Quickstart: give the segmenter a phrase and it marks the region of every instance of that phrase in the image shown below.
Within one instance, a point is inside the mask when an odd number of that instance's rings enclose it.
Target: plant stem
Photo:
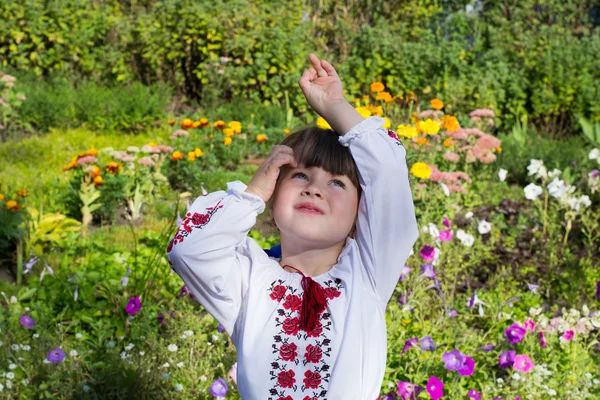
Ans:
[[[17,254],[17,284],[20,285],[22,281],[23,269],[23,244],[21,238],[18,238],[17,241],[17,250],[16,248]]]

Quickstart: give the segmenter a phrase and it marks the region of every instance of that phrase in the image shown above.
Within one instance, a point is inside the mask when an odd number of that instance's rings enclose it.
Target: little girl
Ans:
[[[329,123],[333,130],[325,130],[314,127],[295,132],[273,149],[247,186],[238,181],[227,184],[227,191],[220,191],[197,198],[167,250],[171,265],[205,309],[222,324],[236,346],[238,359],[237,382],[239,392],[244,400],[374,400],[378,397],[386,366],[387,345],[385,311],[418,233],[406,163],[406,152],[395,133],[382,127],[384,120],[377,117],[363,118],[344,98],[341,82],[333,66],[312,54],[308,57],[313,66],[302,74],[299,84],[310,106]],[[255,224],[257,215],[263,212],[267,204],[281,235],[281,258],[270,257],[247,233]]]

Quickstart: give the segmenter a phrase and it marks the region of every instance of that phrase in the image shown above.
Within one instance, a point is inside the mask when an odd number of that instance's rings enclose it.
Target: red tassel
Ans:
[[[305,276],[300,270],[286,264],[284,267],[289,267],[294,269],[303,275],[301,284],[304,291],[301,308],[300,317],[300,328],[308,333],[313,330],[319,322],[319,318],[322,312],[326,309],[328,302],[323,288],[309,276]]]

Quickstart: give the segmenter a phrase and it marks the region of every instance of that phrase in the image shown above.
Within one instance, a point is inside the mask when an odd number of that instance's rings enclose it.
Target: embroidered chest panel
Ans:
[[[265,396],[269,400],[326,400],[329,383],[331,364],[331,341],[330,336],[332,321],[328,308],[319,317],[319,322],[311,332],[300,331],[300,312],[303,294],[302,289],[287,285],[285,280],[278,280],[271,283],[268,293],[270,299],[279,303],[276,313],[275,322],[278,332],[273,336],[272,355],[270,362],[270,378],[272,383],[271,388]],[[329,303],[339,298],[342,294],[343,285],[339,277],[324,282],[322,286]]]

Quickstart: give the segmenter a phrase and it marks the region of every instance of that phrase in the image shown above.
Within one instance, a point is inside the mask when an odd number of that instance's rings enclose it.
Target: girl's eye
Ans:
[[[345,188],[346,186],[342,181],[338,180],[335,180],[331,182],[333,182],[333,183],[338,185],[342,188]]]
[[[304,173],[300,172],[297,172],[293,174],[292,177],[293,178],[299,177],[303,179],[308,178]]]

